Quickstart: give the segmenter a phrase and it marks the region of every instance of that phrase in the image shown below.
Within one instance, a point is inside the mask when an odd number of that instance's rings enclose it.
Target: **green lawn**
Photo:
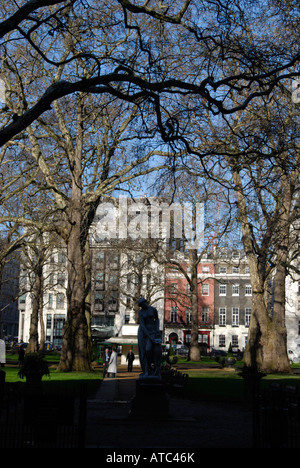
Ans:
[[[69,373],[59,372],[53,367],[50,366],[50,376],[44,376],[42,379],[42,383],[44,392],[48,393],[65,391],[75,393],[79,392],[83,384],[85,384],[88,394],[91,395],[97,390],[102,380],[102,373],[100,370],[93,372],[73,372]],[[10,366],[7,363],[3,369],[6,372],[5,379],[6,384],[13,387],[16,385],[21,387],[25,385],[25,379],[21,379],[18,375],[19,366]]]
[[[236,371],[229,371],[225,369],[220,369],[217,363],[207,358],[203,358],[200,363],[193,363],[190,369],[182,371],[189,374],[187,392],[188,398],[206,401],[225,401],[232,402],[242,401],[245,389],[243,380]],[[88,394],[92,394],[96,391],[102,380],[102,370],[99,369],[93,372],[74,372],[68,373],[58,372],[54,365],[59,362],[59,356],[51,353],[45,356],[49,363],[50,377],[44,376],[42,381],[45,392],[64,391],[69,389],[76,392],[81,388],[83,382],[86,386]],[[6,374],[6,384],[24,386],[26,381],[18,376],[17,355],[11,355],[8,359],[13,365],[8,362],[3,369]],[[262,379],[261,386],[265,387],[269,385],[273,382],[277,382],[283,385],[294,385],[300,387],[300,382],[299,375],[284,376],[276,375],[268,375]],[[185,358],[179,358],[178,364],[192,364]],[[217,368],[208,370],[201,370],[201,366],[206,367],[215,366]],[[242,367],[242,363],[237,363],[238,367]]]
[[[239,402],[243,401],[245,394],[245,386],[243,378],[239,376],[237,369],[243,367],[243,363],[238,361],[234,367],[234,370],[220,369],[216,362],[210,359],[204,357],[198,364],[198,370],[188,369],[181,371],[189,375],[187,390],[187,396],[192,399],[205,401],[232,402]],[[290,385],[298,387],[300,392],[300,382],[299,375],[279,375],[271,374],[262,378],[260,385],[262,389],[268,387],[272,383],[278,383],[283,386]],[[178,358],[179,371],[182,364],[192,364],[184,358]],[[206,369],[215,366],[215,369],[205,370],[201,371],[201,366]],[[299,368],[299,364],[293,364],[291,368]]]

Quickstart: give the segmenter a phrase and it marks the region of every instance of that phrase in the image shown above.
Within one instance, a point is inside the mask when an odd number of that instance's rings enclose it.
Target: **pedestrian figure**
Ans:
[[[113,349],[111,354],[108,367],[107,372],[108,377],[116,377],[117,371],[117,353],[115,349]]]
[[[107,347],[103,356],[103,379],[104,379],[107,373],[108,368],[109,364],[110,356],[109,350]]]
[[[128,372],[132,372],[133,364],[133,362],[135,358],[135,356],[132,350],[130,350],[127,355],[126,359],[128,363]]]
[[[18,358],[19,366],[21,366],[22,365],[24,361],[25,351],[23,347],[20,347],[19,350],[18,354]]]

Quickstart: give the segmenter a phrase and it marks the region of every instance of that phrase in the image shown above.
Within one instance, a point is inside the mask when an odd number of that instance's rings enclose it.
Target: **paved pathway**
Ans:
[[[131,401],[135,394],[135,387],[140,371],[136,370],[129,374],[124,367],[118,370],[117,378],[106,378],[101,384],[98,391],[93,399],[88,400],[87,415],[86,448],[126,449],[139,448],[162,450],[169,449],[175,450],[184,449],[189,450],[203,448],[253,448],[252,437],[252,412],[247,408],[231,404],[200,403],[181,398],[171,397],[169,403],[169,416],[159,420],[136,420],[130,417]]]

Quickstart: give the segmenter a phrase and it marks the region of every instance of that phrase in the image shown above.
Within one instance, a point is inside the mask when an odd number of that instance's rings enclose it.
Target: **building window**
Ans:
[[[189,308],[187,308],[185,312],[186,323],[190,323],[191,321],[191,309]]]
[[[233,307],[232,310],[232,326],[238,326],[239,324],[239,308],[235,307]]]
[[[20,296],[19,303],[21,304],[25,304],[26,300],[26,294],[24,294]]]
[[[240,270],[239,267],[232,267],[232,273],[235,274],[239,274]]]
[[[220,267],[219,269],[219,273],[226,274],[227,272],[227,267]]]
[[[245,295],[247,296],[251,296],[252,294],[252,288],[251,284],[246,284],[245,287]]]
[[[206,334],[199,334],[198,337],[198,343],[203,344],[201,345],[206,345],[207,347],[208,343],[208,335]]]
[[[205,323],[208,323],[209,319],[209,308],[207,307],[202,307],[201,314],[201,321]]]
[[[245,326],[249,326],[250,325],[251,309],[252,308],[245,308]]]
[[[94,303],[95,301],[95,309],[99,310],[103,310],[103,294],[101,292],[97,291],[95,293]]]
[[[53,337],[53,340],[54,344],[59,343],[60,343],[63,336],[63,328],[65,321],[65,316],[61,315],[54,315]]]
[[[239,294],[239,284],[233,284],[232,287],[232,295],[234,296],[238,296]]]
[[[95,259],[97,263],[104,263],[104,252],[97,252],[95,256]]]
[[[53,294],[51,293],[49,293],[48,298],[48,306],[49,308],[53,308]]]
[[[47,314],[46,323],[46,334],[49,340],[51,340],[52,324],[52,314]]]
[[[118,306],[118,292],[116,291],[112,292],[111,291],[108,301],[108,306],[109,310],[114,311],[116,311]]]
[[[66,262],[66,258],[65,254],[64,254],[60,252],[58,254],[58,263],[61,264],[65,264]]]
[[[54,282],[54,274],[52,273],[50,273],[49,278],[49,285],[52,286],[53,286]]]
[[[172,323],[173,322],[177,322],[178,316],[178,310],[176,306],[172,306],[171,309],[170,318]]]
[[[205,273],[209,273],[209,266],[203,266],[202,268],[202,272]]]
[[[112,289],[116,289],[118,285],[118,278],[116,274],[111,274],[113,273],[109,274],[109,276],[108,280],[109,284]]]
[[[219,335],[219,347],[225,347],[226,342],[225,341],[225,335]]]
[[[57,279],[57,284],[62,287],[66,286],[65,285],[65,274],[63,273],[59,273]]]
[[[202,295],[204,296],[208,296],[209,294],[209,285],[207,284],[202,284]]]
[[[103,272],[96,272],[95,277],[95,288],[98,289],[103,290],[104,288],[104,279],[105,277]]]
[[[227,285],[225,284],[220,284],[219,287],[219,295],[222,296],[226,296]]]
[[[109,257],[109,262],[110,268],[114,269],[118,268],[119,264],[119,258],[118,254],[111,254],[110,259]]]
[[[65,297],[63,293],[58,293],[56,296],[56,309],[63,309],[64,307]]]
[[[219,307],[219,325],[223,326],[226,325],[226,309],[225,307],[221,307],[220,309]]]
[[[248,266],[246,266],[245,269],[245,274],[249,274],[250,272],[250,270]]]
[[[238,348],[238,335],[232,335],[232,347],[234,348]]]
[[[178,290],[178,284],[176,283],[171,283],[170,286],[170,294],[174,295],[177,294]]]

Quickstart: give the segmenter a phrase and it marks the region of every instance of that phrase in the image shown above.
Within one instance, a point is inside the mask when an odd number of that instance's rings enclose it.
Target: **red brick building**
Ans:
[[[190,267],[188,262],[181,262],[180,267],[185,271],[183,272],[177,267],[171,266],[166,270],[165,288],[164,333],[165,342],[169,342],[175,344],[189,344],[191,336],[191,298],[189,281],[190,275]],[[210,348],[212,342],[212,338],[211,334],[214,321],[214,266],[213,262],[207,259],[198,265],[197,272],[198,317],[199,323],[199,329],[198,333],[200,345],[204,352]]]

